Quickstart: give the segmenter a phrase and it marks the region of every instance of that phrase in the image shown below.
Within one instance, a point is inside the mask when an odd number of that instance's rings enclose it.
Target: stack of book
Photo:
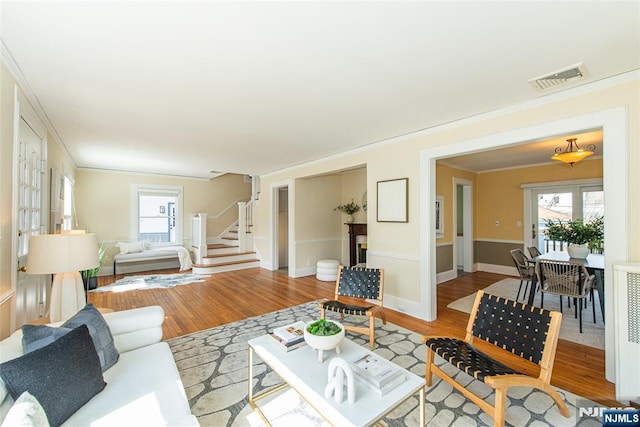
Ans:
[[[290,351],[305,345],[304,334],[305,323],[301,321],[279,327],[274,329],[270,336],[276,340],[285,351]]]
[[[396,365],[380,356],[371,353],[367,353],[352,360],[351,364],[356,380],[381,396],[382,396],[402,383],[407,380],[402,369]]]

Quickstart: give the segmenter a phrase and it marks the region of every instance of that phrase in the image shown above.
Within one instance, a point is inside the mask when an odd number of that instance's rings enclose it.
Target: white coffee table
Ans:
[[[308,345],[289,352],[283,351],[271,337],[265,335],[248,341],[249,346],[248,365],[249,363],[248,394],[249,403],[267,424],[270,424],[256,403],[256,401],[288,386],[295,390],[304,400],[332,425],[347,426],[371,426],[412,396],[419,392],[420,408],[420,422],[423,427],[425,423],[425,378],[403,370],[408,379],[382,397],[356,381],[356,402],[350,405],[346,399],[341,403],[337,403],[332,397],[327,400],[324,396],[324,390],[327,384],[327,371],[330,360],[338,356],[350,361],[359,355],[372,352],[346,339],[341,343],[341,354],[337,355],[334,351],[326,351],[323,364],[318,363],[315,350]],[[254,395],[253,390],[253,361],[254,353],[277,374],[283,379],[285,383]]]

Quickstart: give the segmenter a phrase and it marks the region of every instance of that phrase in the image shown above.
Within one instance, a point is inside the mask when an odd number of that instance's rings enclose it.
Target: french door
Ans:
[[[531,210],[530,233],[529,238],[524,237],[528,246],[536,246],[542,252],[564,249],[562,242],[549,241],[544,234],[547,220],[560,221],[565,223],[571,220],[581,219],[586,222],[604,215],[604,194],[601,182],[588,181],[588,182],[565,183],[561,185],[542,186],[530,188],[530,202]]]
[[[46,174],[46,130],[25,102],[21,103],[16,90],[16,117],[14,145],[14,210],[15,214],[14,231],[15,270],[15,296],[14,327],[18,327],[41,316],[45,315],[48,297],[48,282],[43,275],[26,275],[26,265],[29,252],[29,240],[31,236],[45,233],[47,221],[46,194],[47,183]]]

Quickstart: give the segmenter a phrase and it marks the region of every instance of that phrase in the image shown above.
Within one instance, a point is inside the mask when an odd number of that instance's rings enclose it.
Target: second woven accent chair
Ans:
[[[334,300],[319,303],[321,310],[321,318],[325,318],[326,310],[339,313],[343,317],[347,315],[368,316],[370,325],[366,327],[343,324],[344,329],[368,335],[370,347],[373,348],[375,344],[375,317],[379,317],[384,325],[387,322],[382,309],[383,299],[384,269],[378,269],[340,266],[338,272],[335,291]]]
[[[527,257],[521,249],[515,249],[510,251],[511,255],[520,277],[520,284],[516,298],[518,301],[521,293],[523,283],[526,283],[525,288],[524,296],[526,297],[527,288],[533,280],[535,273],[535,266],[527,262]],[[533,288],[531,291],[532,292],[536,291]]]

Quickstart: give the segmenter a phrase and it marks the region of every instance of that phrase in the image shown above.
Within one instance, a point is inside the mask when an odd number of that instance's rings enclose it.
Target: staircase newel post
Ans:
[[[238,232],[239,252],[247,252],[247,229],[246,206],[246,202],[238,202],[239,215],[238,216]]]
[[[199,221],[199,232],[200,236],[199,243],[198,259],[195,261],[199,264],[203,263],[202,262],[202,258],[208,255],[207,236],[207,213],[198,213]]]

